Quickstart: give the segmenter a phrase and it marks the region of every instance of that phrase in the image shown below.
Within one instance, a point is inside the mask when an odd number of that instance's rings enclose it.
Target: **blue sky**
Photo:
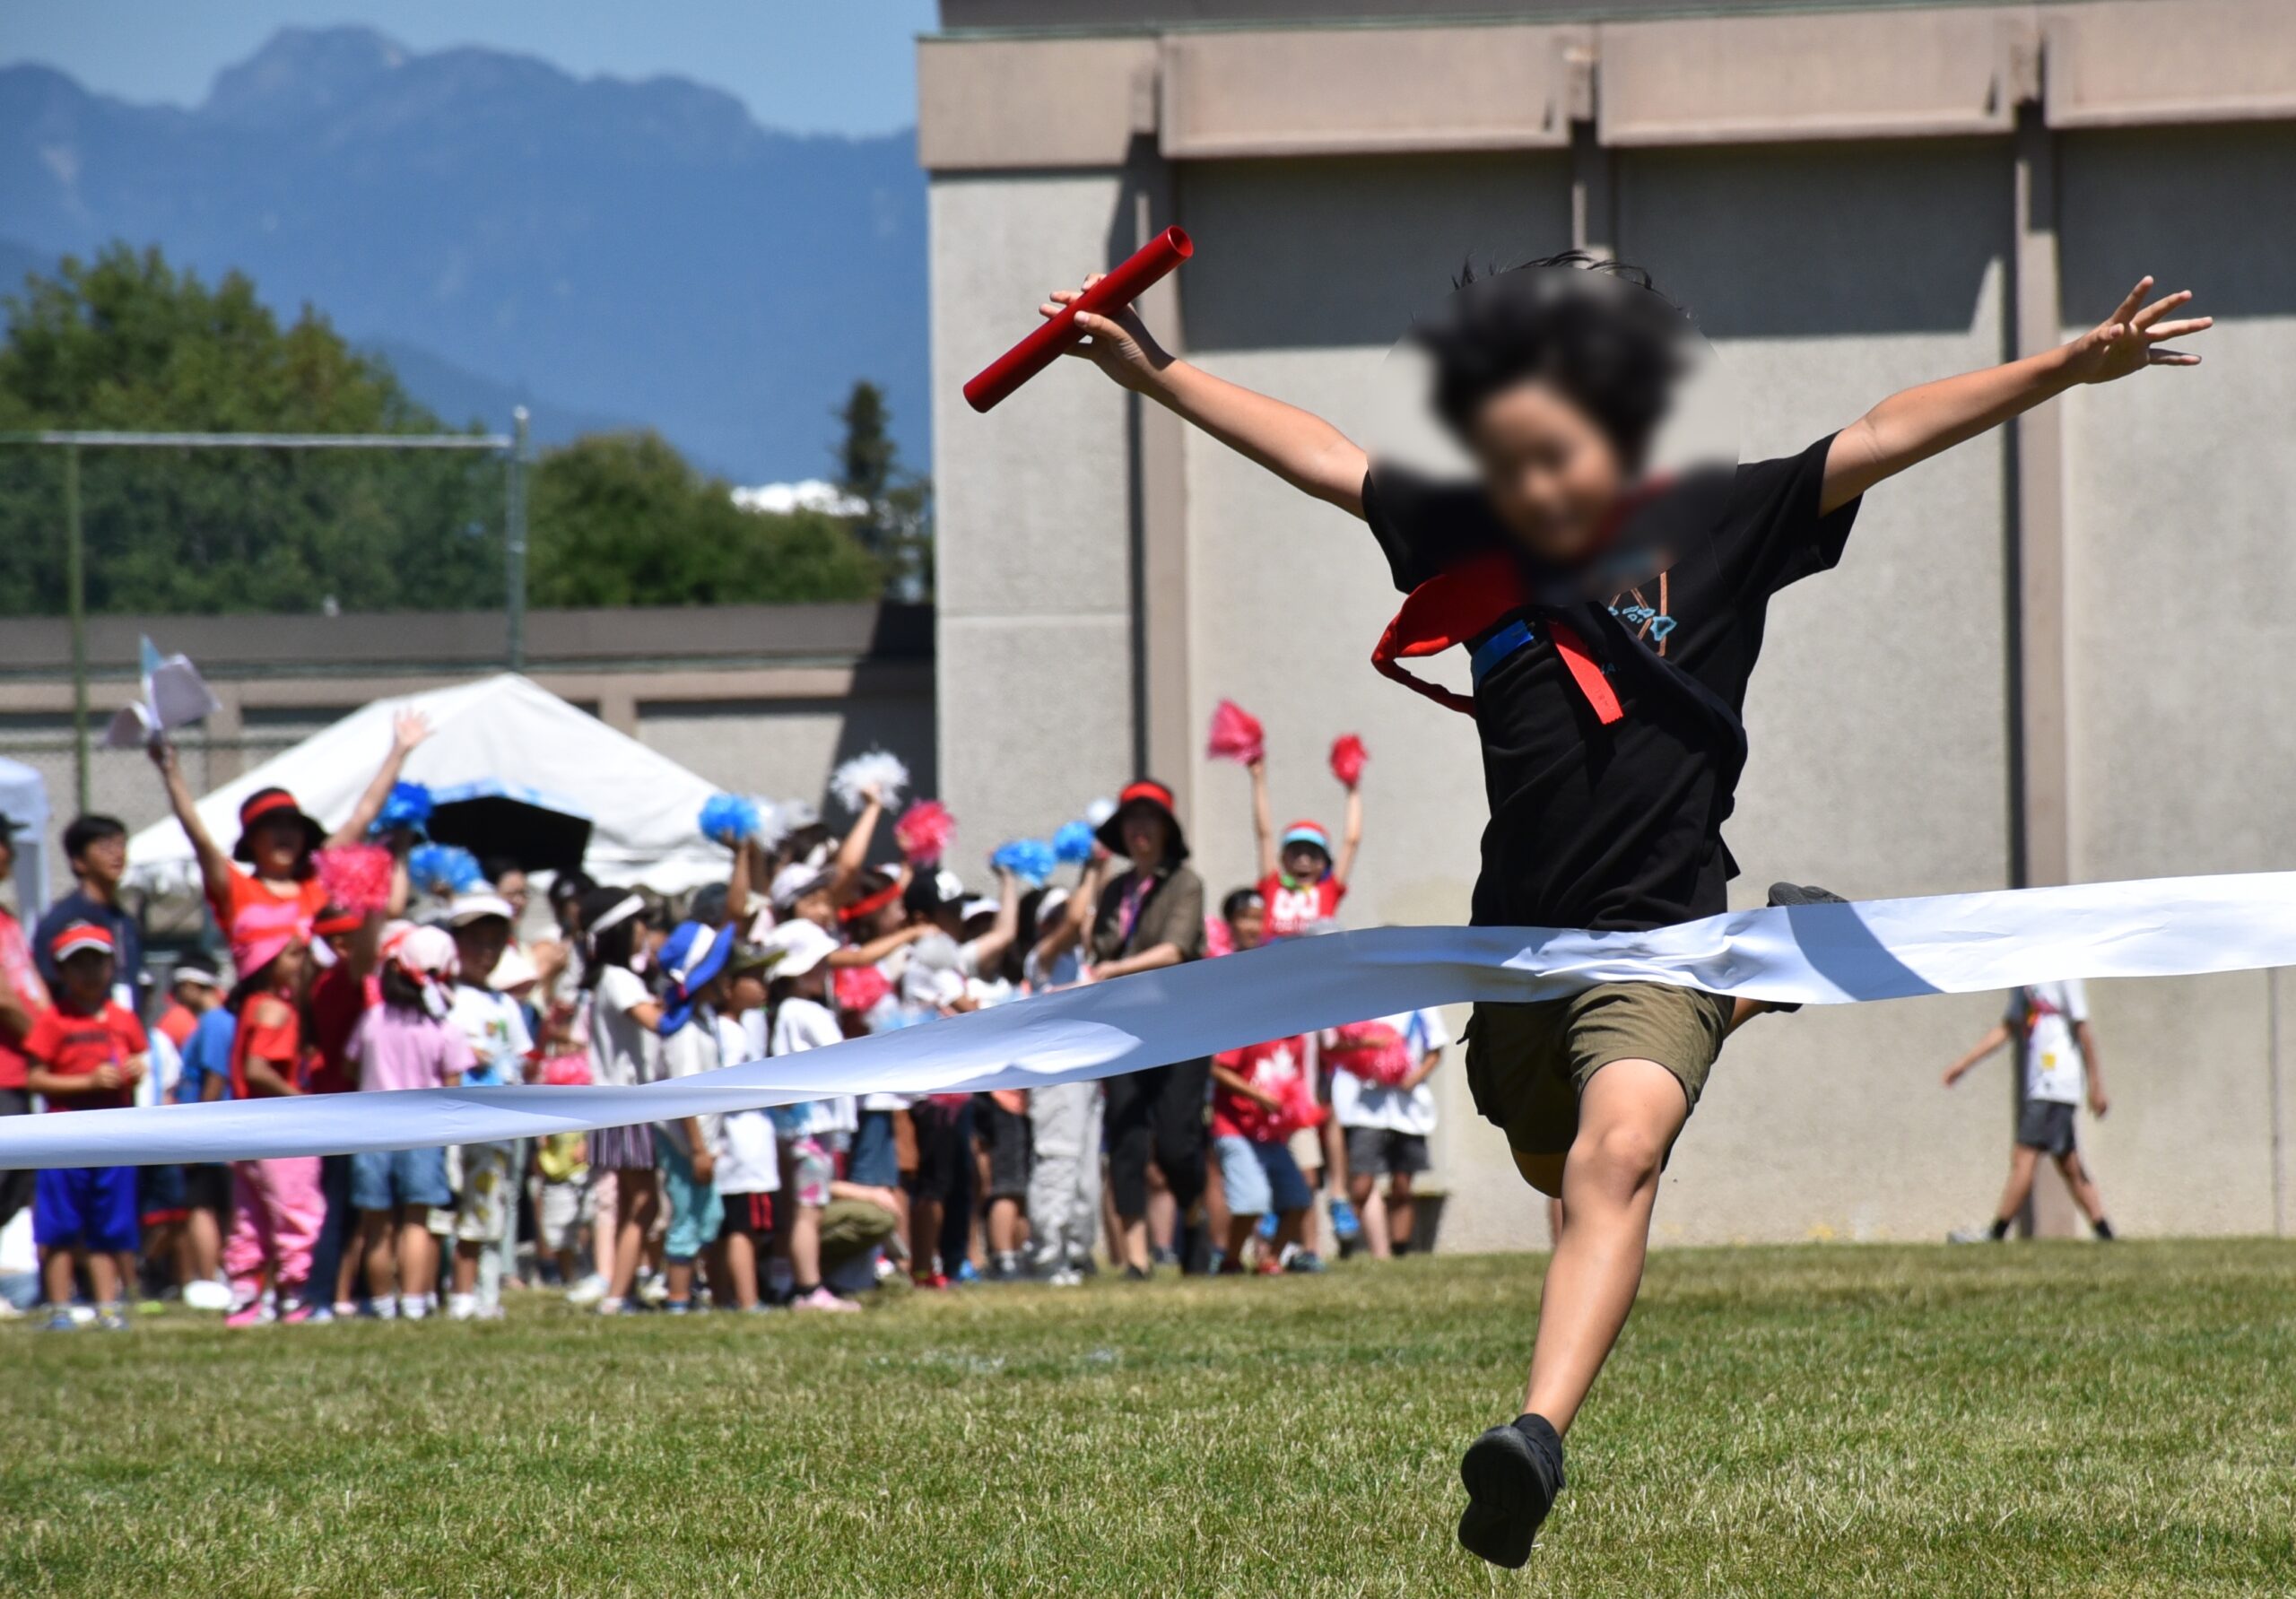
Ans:
[[[364,23],[417,50],[474,43],[536,55],[581,76],[680,74],[736,94],[763,125],[806,132],[873,135],[914,122],[914,38],[936,25],[934,0],[5,0],[8,19],[0,29],[0,61],[37,61],[60,68],[94,90],[131,100],[196,104],[219,69],[248,57],[281,26]]]

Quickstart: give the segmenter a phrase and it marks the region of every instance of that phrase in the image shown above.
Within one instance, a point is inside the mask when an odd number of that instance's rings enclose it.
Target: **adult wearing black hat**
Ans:
[[[1185,864],[1189,852],[1170,787],[1144,778],[1121,790],[1117,809],[1095,834],[1112,858],[1107,866],[1096,862],[1078,892],[1090,902],[1077,914],[1091,929],[1087,952],[1091,980],[1103,980],[1200,959],[1205,952],[1205,901],[1202,880]],[[1198,1057],[1107,1080],[1110,1192],[1123,1230],[1117,1242],[1127,1276],[1146,1277],[1153,1266],[1146,1221],[1149,1164],[1158,1167],[1183,1219],[1193,1215],[1206,1181],[1206,1108],[1211,1062]],[[1100,882],[1107,868],[1123,862],[1113,881]]]

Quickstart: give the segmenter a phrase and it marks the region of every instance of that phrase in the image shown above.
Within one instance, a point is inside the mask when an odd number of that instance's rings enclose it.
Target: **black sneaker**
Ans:
[[[1460,1474],[1470,1500],[1457,1525],[1460,1545],[1485,1561],[1511,1569],[1522,1568],[1529,1559],[1538,1530],[1564,1484],[1561,1441],[1543,1418],[1526,1415],[1515,1423],[1489,1429],[1470,1446],[1461,1462]]]
[[[1817,885],[1799,884],[1779,882],[1770,886],[1767,903],[1770,908],[1790,908],[1819,904],[1848,904],[1844,897]],[[1800,1004],[1769,1003],[1765,1008],[1777,1013],[1796,1013],[1803,1007]]]

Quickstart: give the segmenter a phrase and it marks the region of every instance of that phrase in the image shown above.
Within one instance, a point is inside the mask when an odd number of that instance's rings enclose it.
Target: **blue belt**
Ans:
[[[1538,634],[1529,621],[1518,616],[1505,622],[1474,649],[1471,658],[1471,677],[1478,688],[1487,675],[1513,654],[1537,642]]]

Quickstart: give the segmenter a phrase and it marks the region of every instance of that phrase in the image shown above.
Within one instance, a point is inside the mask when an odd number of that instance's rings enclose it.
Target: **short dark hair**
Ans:
[[[1246,886],[1231,891],[1223,899],[1222,904],[1222,918],[1231,925],[1246,909],[1265,908],[1265,898],[1257,887]]]
[[[99,813],[83,813],[75,817],[65,829],[62,838],[63,847],[68,859],[76,862],[92,844],[112,838],[126,838],[128,830],[123,822],[113,816]]]
[[[513,873],[525,874],[525,868],[515,857],[498,855],[488,857],[483,865],[483,872],[487,882],[499,887],[505,876]]]
[[[1455,281],[1456,292],[1441,313],[1414,326],[1410,338],[1434,363],[1432,401],[1439,418],[1456,436],[1465,436],[1483,404],[1513,385],[1534,378],[1552,385],[1595,421],[1631,471],[1639,468],[1670,403],[1675,380],[1682,375],[1690,321],[1683,309],[1659,292],[1640,267],[1571,250],[1478,275],[1470,263]]]

